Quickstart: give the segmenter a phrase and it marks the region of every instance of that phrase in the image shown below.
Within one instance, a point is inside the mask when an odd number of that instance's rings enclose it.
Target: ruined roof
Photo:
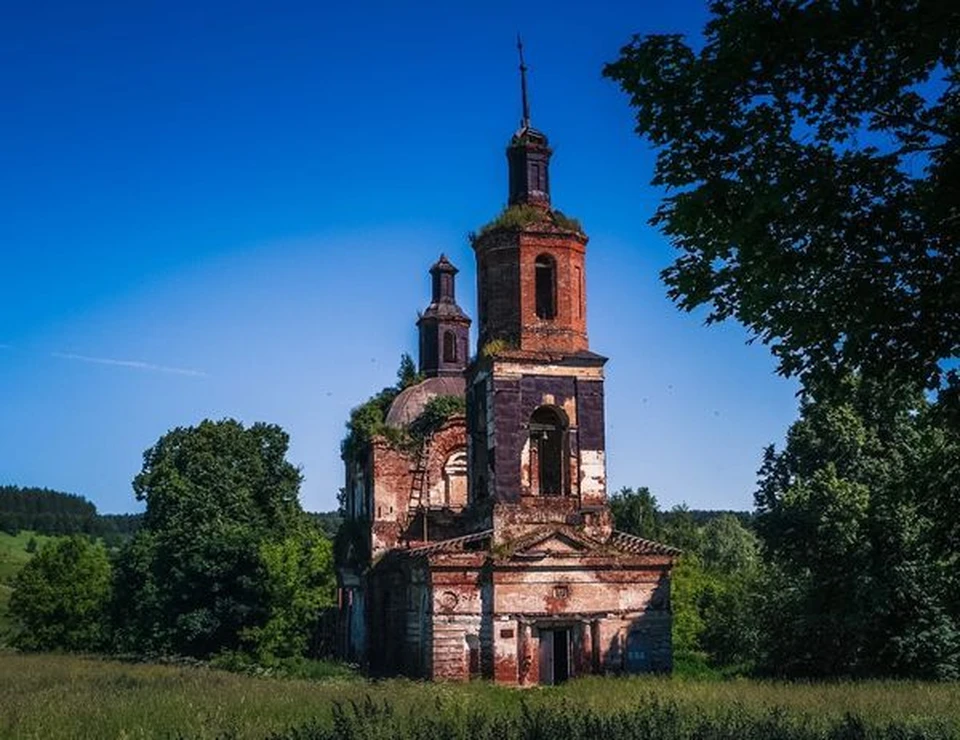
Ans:
[[[493,533],[493,529],[482,530],[482,531],[458,537],[440,541],[412,548],[407,551],[410,555],[422,555],[443,552],[453,552],[462,551],[464,545],[480,541],[491,538]]]
[[[639,555],[679,556],[681,550],[665,544],[617,531],[613,532],[607,543],[601,543],[580,533],[573,527],[561,525],[541,528],[524,536],[517,538],[510,543],[512,552],[518,552],[558,534],[566,535],[592,549],[602,550],[606,546],[624,553]],[[450,552],[462,552],[468,544],[492,538],[494,530],[488,529],[470,534],[414,547],[402,552],[411,556],[416,556]]]
[[[403,427],[408,425],[418,417],[432,398],[439,396],[452,396],[465,397],[465,379],[461,376],[441,376],[429,378],[404,390],[395,398],[388,411],[385,420],[387,425],[394,427]]]
[[[418,325],[425,319],[436,318],[454,322],[471,323],[470,319],[462,309],[455,302],[445,301],[437,301],[430,304],[420,315],[418,319]]]
[[[677,548],[661,543],[614,530],[608,543],[621,551],[644,555],[680,555],[682,551]]]

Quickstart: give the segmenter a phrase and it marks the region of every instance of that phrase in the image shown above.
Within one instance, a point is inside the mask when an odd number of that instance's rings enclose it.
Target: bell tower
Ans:
[[[590,351],[586,327],[585,253],[588,239],[579,224],[551,206],[549,167],[551,152],[546,135],[531,126],[523,50],[519,42],[522,112],[520,127],[507,145],[508,177],[508,208],[471,238],[477,261],[479,336],[477,359],[468,369],[467,396],[471,503],[490,510],[495,539],[501,541],[550,522],[584,526],[605,540],[611,528],[606,492],[603,387],[605,358]]]

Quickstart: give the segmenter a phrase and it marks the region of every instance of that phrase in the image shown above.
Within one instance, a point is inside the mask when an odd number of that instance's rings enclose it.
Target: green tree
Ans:
[[[267,624],[277,609],[277,602],[263,596],[271,593],[269,567],[264,569],[264,548],[270,543],[303,539],[310,525],[298,502],[301,473],[285,459],[289,438],[278,426],[258,423],[248,428],[233,420],[205,421],[194,427],[173,429],[145,452],[143,468],[132,483],[138,499],[147,505],[142,526],[122,552],[118,564],[116,615],[121,647],[139,652],[149,650],[200,656],[242,648],[244,635]]]
[[[324,609],[333,606],[336,589],[336,580],[333,568],[333,543],[318,531],[307,530],[299,536],[265,542],[260,546],[261,586],[266,612],[266,619],[263,624],[248,630],[244,635],[245,643],[262,663],[278,658],[298,657],[307,653],[317,632]]]
[[[653,540],[660,540],[664,534],[657,500],[647,487],[640,487],[635,490],[625,487],[618,492],[611,496],[609,502],[617,529],[627,533]]]
[[[403,353],[401,357],[400,365],[397,372],[397,389],[401,390],[420,382],[424,379],[423,375],[419,373],[416,365],[412,357],[407,353]]]
[[[763,591],[763,571],[757,535],[745,526],[736,516],[726,513],[709,520],[701,529],[700,558],[707,578],[706,587],[701,590],[698,606],[704,625],[699,638],[699,646],[713,664],[721,666],[737,665],[742,669],[751,669],[758,659],[760,625],[757,618],[757,611]]]
[[[671,511],[663,515],[662,535],[665,542],[689,553],[699,554],[702,543],[702,532],[692,512],[686,504],[680,504],[673,507]]]
[[[795,675],[892,675],[951,679],[960,673],[960,611],[957,570],[960,559],[955,520],[942,524],[955,510],[959,448],[955,435],[941,426],[921,393],[894,392],[864,380],[847,381],[844,400],[807,398],[782,450],[767,449],[757,497],[757,526],[770,561],[765,617],[768,670]]]
[[[22,648],[32,650],[55,650],[94,651],[102,649],[107,643],[107,607],[110,599],[112,572],[104,545],[79,534],[47,541],[15,577],[8,609],[15,623],[15,643]]]
[[[673,648],[680,662],[749,668],[757,660],[758,626],[756,616],[758,580],[761,570],[757,537],[733,513],[693,512],[683,505],[674,507],[670,512],[661,512],[655,497],[647,487],[635,489],[624,488],[609,499],[616,527],[621,531],[665,542],[684,550],[671,576],[671,607],[673,615]],[[706,523],[698,525],[698,516]]]
[[[681,556],[671,575],[671,588],[672,633],[673,649],[678,657],[702,653],[701,638],[706,626],[700,604],[704,594],[710,585],[710,578],[705,572],[699,559],[694,553],[688,553]]]
[[[735,317],[773,350],[782,373],[800,375],[807,385],[827,378],[832,384],[852,370],[880,378],[892,375],[915,386],[933,388],[943,383],[944,361],[960,354],[960,5],[939,0],[898,3],[714,0],[702,44],[695,48],[677,35],[637,36],[603,72],[626,92],[636,113],[637,131],[659,148],[653,182],[669,190],[653,219],[682,254],[663,274],[670,296],[685,310],[709,306],[708,323]]]
[[[727,512],[708,521],[702,528],[700,538],[700,554],[706,568],[727,576],[748,576],[754,574],[759,566],[759,542],[755,533],[745,527],[737,517]]]

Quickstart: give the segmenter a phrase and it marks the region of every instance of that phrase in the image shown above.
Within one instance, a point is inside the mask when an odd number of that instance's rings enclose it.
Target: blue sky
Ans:
[[[349,409],[393,379],[401,352],[415,350],[415,314],[428,300],[428,267],[442,250],[460,267],[459,302],[474,315],[473,257],[465,235],[498,213],[506,198],[505,144],[520,118],[514,34],[523,32],[529,65],[533,121],[553,143],[553,204],[582,220],[588,232],[588,317],[592,348],[609,356],[607,402],[610,487],[648,485],[667,507],[683,501],[696,508],[749,508],[762,446],[780,440],[796,412],[795,385],[774,375],[770,354],[735,325],[704,328],[702,315],[681,315],[666,297],[657,273],[672,260],[672,248],[647,222],[661,193],[649,186],[654,152],[635,135],[627,99],[599,74],[633,33],[698,32],[706,16],[705,3],[681,0],[668,4],[604,2],[357,3],[24,3],[6,8],[0,31],[0,276],[0,483],[44,486],[84,494],[106,512],[137,510],[130,486],[146,448],[168,429],[208,417],[277,422],[291,434],[290,459],[304,468],[303,503],[310,510],[332,509],[342,477],[338,446]]]

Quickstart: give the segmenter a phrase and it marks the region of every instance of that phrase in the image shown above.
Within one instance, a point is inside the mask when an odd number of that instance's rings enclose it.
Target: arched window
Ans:
[[[562,495],[566,493],[565,466],[567,441],[565,417],[556,408],[544,406],[534,411],[530,422],[531,452],[536,456],[534,466],[538,493],[542,495]]]
[[[451,454],[444,463],[443,474],[443,498],[442,505],[449,508],[463,508],[467,502],[467,458],[465,450],[460,450]]]
[[[536,314],[538,318],[548,320],[554,319],[556,315],[556,262],[550,255],[542,254],[535,259],[535,284]]]
[[[453,331],[446,330],[443,335],[443,361],[449,363],[453,363],[457,362],[457,344],[456,337]]]

